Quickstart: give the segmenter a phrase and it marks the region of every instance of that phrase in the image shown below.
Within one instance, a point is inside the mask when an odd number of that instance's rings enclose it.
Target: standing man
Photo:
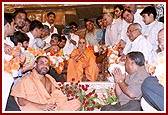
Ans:
[[[77,31],[77,24],[75,22],[71,22],[69,25],[70,27],[70,31],[68,35],[65,35],[67,39],[65,46],[63,49],[64,54],[65,56],[65,54],[69,56],[74,49],[78,47],[79,36],[74,33]]]
[[[117,19],[120,18],[121,20],[121,16],[123,9],[124,11],[124,7],[121,5],[115,5],[114,8],[114,12]]]
[[[22,31],[22,29],[25,25],[27,16],[27,12],[25,10],[21,9],[17,10],[16,10],[13,15],[14,15],[15,24],[16,26],[15,25],[16,29],[15,27],[16,31]]]
[[[4,13],[4,50],[2,54],[4,55],[3,58],[9,57],[8,55],[10,52],[12,48],[8,43],[7,45],[6,38],[8,36],[9,36],[13,35],[15,30],[14,25],[14,19],[12,15],[8,13]],[[13,83],[14,79],[12,75],[13,74],[7,73],[9,72],[4,71],[2,77],[2,111],[4,111],[6,106],[7,101],[10,91],[11,87]]]
[[[45,25],[49,26],[50,30],[50,34],[57,33],[58,35],[58,32],[57,27],[56,29],[54,24],[56,16],[54,12],[51,12],[47,13],[47,15],[46,22],[42,24]]]
[[[164,26],[165,25],[161,22],[158,22],[156,19],[157,14],[156,11],[155,7],[151,6],[148,6],[144,8],[141,13],[140,13],[144,22],[146,26],[146,28],[144,34],[144,35],[148,41],[152,44],[152,48],[153,47],[155,52],[157,52],[158,47],[158,43],[157,38],[159,32]]]
[[[15,23],[14,28],[15,26],[15,31],[22,31],[23,33],[22,29],[25,25],[25,21],[27,17],[27,14],[25,10],[21,9],[17,10],[16,10],[13,15],[14,21],[14,25]],[[11,46],[12,47],[14,47],[14,45],[12,41],[11,41],[9,36],[6,36],[5,40],[6,38],[5,43]]]
[[[103,19],[107,26],[105,34],[105,45],[108,46],[112,46],[112,47],[118,43],[119,41],[119,39],[121,31],[122,27],[121,29],[122,25],[121,27],[122,24],[117,21],[113,19],[114,15],[112,12],[108,12],[103,15]]]
[[[32,46],[36,49],[36,38],[40,38],[43,31],[43,27],[44,28],[42,23],[40,21],[36,20],[32,21],[32,23],[30,25],[30,31],[27,33],[26,33],[30,39],[29,43],[29,47],[33,47]],[[41,45],[43,45],[42,43]]]

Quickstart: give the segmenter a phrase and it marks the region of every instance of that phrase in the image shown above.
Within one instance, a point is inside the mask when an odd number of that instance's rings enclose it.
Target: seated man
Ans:
[[[13,88],[11,92],[11,95],[14,96],[15,99],[21,110],[22,111],[70,111],[79,110],[80,106],[80,102],[79,101],[75,99],[76,100],[67,101],[67,99],[64,94],[63,94],[59,88],[58,84],[55,81],[50,75],[46,74],[49,70],[49,61],[47,57],[45,56],[39,56],[36,60],[36,62],[34,66],[34,68],[30,74],[26,76],[21,78],[18,82]]]
[[[116,95],[119,99],[119,103],[118,103],[115,105],[106,105],[101,108],[101,111],[141,111],[140,100],[142,96],[141,87],[142,82],[143,84],[144,79],[148,77],[149,75],[145,69],[144,65],[145,61],[144,56],[141,52],[131,52],[127,54],[125,64],[125,69],[128,74],[127,77],[124,73],[123,74],[119,68],[114,68],[114,71],[113,69],[112,73],[114,77],[114,80],[116,84],[115,91]]]
[[[98,76],[99,71],[98,67],[96,63],[96,59],[94,53],[86,47],[86,40],[84,38],[80,38],[82,39],[79,39],[78,48],[73,50],[71,54],[70,59],[68,61],[67,78],[67,82],[73,81],[72,80],[74,77],[75,81],[81,81],[83,76],[83,71],[85,68],[85,74],[87,79],[91,81],[96,81]]]

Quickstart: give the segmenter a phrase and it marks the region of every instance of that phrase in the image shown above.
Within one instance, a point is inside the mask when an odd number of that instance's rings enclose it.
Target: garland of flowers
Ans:
[[[15,53],[19,51],[20,53],[21,49],[19,46],[16,46],[12,48],[11,53],[9,56],[11,56],[11,59],[9,60],[4,60],[4,71],[8,72],[8,73],[12,74],[13,77],[16,77],[17,75],[18,70],[20,67],[20,59],[17,55],[17,57],[14,57]]]
[[[62,57],[61,58],[61,53],[59,52],[55,53],[53,48],[51,48],[50,52],[46,54],[44,50],[43,49],[37,50],[31,47],[28,47],[27,52],[28,56],[27,57],[26,63],[32,62],[35,58],[35,57],[39,56],[46,55],[50,61],[50,65],[52,65],[55,70],[56,70],[58,74],[61,74],[64,68],[64,62],[62,61],[64,61]]]
[[[61,55],[61,52],[54,53],[54,49],[51,48],[50,52],[48,53],[47,54],[48,59],[50,60],[50,64],[53,65],[53,66],[59,75],[60,74],[61,74],[64,68],[64,60]]]
[[[109,65],[107,66],[110,66],[110,64],[116,64],[120,63],[120,57],[118,57],[119,53],[118,48],[117,46],[111,47],[112,46],[108,47],[108,51],[107,56],[109,61]]]

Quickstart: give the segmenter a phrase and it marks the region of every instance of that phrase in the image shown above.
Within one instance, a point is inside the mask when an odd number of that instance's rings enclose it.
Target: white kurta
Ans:
[[[145,60],[147,60],[150,64],[154,63],[154,58],[155,60],[156,55],[152,47],[152,46],[149,41],[146,40],[144,36],[140,35],[132,42],[130,42],[128,47],[131,49],[127,49],[127,52],[123,52],[126,54],[133,51],[138,51],[142,52],[145,58]]]
[[[74,34],[75,33],[70,33],[71,37],[72,40],[76,41],[77,44],[75,45],[73,45],[67,37],[66,35],[67,40],[65,45],[63,49],[64,55],[66,55],[64,54],[70,55],[73,50],[74,49],[78,47],[79,36]]]
[[[127,34],[127,30],[128,26],[132,23],[129,23],[124,20],[123,19],[122,30],[121,35],[121,39],[125,41],[126,43],[129,42],[130,42],[128,37]],[[133,23],[139,23],[141,25],[142,29],[141,33],[142,31],[142,35],[146,29],[145,23],[142,21],[142,17],[138,11],[134,14],[134,19]]]
[[[108,46],[108,45],[113,46],[118,43],[121,31],[120,32],[121,28],[120,30],[121,25],[122,24],[118,22],[120,21],[113,20],[112,24],[108,26],[107,25],[105,36],[105,45]]]
[[[7,43],[5,44],[12,46],[10,47],[14,47],[14,43],[10,40],[10,37],[6,37],[6,40],[5,38],[4,43]]]
[[[32,47],[34,43],[35,45],[36,41],[32,33],[31,32],[27,32],[29,33],[26,33],[29,38],[30,38],[29,41],[29,47]]]
[[[158,42],[157,41],[158,37],[158,33],[164,26],[165,25],[161,22],[155,21],[153,22],[148,25],[146,25],[146,29],[144,33],[144,36],[146,36],[147,40],[151,43],[153,48],[154,48],[155,52],[158,48]]]
[[[58,31],[57,28],[54,27],[54,31],[50,34],[52,35],[53,33],[57,33],[58,35]],[[47,22],[43,23],[43,25],[46,25],[50,27],[48,28],[51,28],[50,24]]]

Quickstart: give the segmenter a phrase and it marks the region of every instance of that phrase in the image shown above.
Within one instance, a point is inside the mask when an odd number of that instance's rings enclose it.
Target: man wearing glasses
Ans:
[[[141,31],[142,29],[140,24],[138,23],[132,23],[134,24],[130,24],[128,27],[127,31],[127,35],[130,41],[130,42],[127,43],[125,47],[123,52],[125,55],[130,52],[135,51],[139,51],[143,53],[145,57],[145,59],[148,63],[152,64],[154,60],[154,51],[151,44],[149,43],[142,34]]]

